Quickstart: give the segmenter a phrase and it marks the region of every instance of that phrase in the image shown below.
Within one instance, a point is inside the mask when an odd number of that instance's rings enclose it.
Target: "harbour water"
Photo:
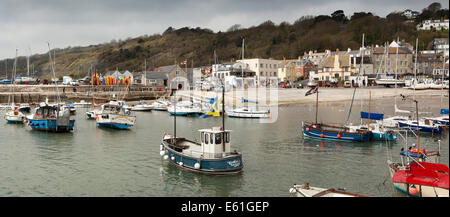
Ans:
[[[232,130],[231,139],[231,147],[243,153],[244,170],[241,174],[228,176],[216,176],[199,174],[181,170],[159,156],[159,145],[164,132],[173,133],[173,117],[166,112],[136,112],[137,124],[130,130],[121,131],[96,128],[95,121],[86,120],[85,109],[77,109],[75,129],[72,133],[57,134],[32,131],[21,125],[7,124],[4,120],[0,125],[0,196],[207,196],[267,196],[284,197],[289,196],[289,188],[294,184],[310,182],[312,186],[327,188],[345,188],[347,191],[372,196],[396,197],[405,195],[393,189],[388,173],[387,159],[400,160],[399,151],[405,144],[400,138],[395,144],[383,142],[356,143],[308,140],[301,137],[301,121],[314,121],[315,103],[283,105],[279,107],[278,118],[275,123],[263,124],[256,120],[226,118],[225,128]],[[199,141],[198,129],[221,126],[221,118],[177,117],[177,135]],[[320,102],[319,121],[330,123],[344,123],[347,117],[350,102]],[[441,136],[421,135],[421,146],[435,151],[438,147],[437,139],[441,139],[441,163],[448,165],[449,155],[449,136],[447,131]],[[371,112],[385,113],[387,117],[393,114],[393,99],[372,101]],[[439,115],[439,103],[421,103],[420,108]],[[350,120],[354,123],[359,123],[360,102],[355,102]],[[414,137],[408,137],[410,144],[418,140]],[[367,112],[367,101],[363,106]]]

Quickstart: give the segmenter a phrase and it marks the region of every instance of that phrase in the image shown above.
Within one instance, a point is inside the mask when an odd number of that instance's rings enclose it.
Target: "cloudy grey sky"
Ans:
[[[448,8],[448,0],[342,0],[338,1],[320,0],[311,1],[299,0],[159,0],[129,0],[125,1],[111,0],[40,0],[0,0],[0,59],[15,57],[15,48],[19,48],[19,56],[30,55],[29,47],[32,53],[44,53],[48,51],[47,42],[50,42],[52,48],[64,48],[70,46],[83,46],[108,42],[114,39],[124,39],[148,34],[161,33],[170,26],[177,28],[188,26],[193,27],[209,28],[216,32],[224,31],[234,24],[241,24],[243,28],[257,25],[267,20],[271,20],[277,24],[283,21],[292,23],[301,16],[310,15],[328,15],[341,8],[349,18],[354,12],[366,11],[384,17],[391,12],[409,9],[420,11],[433,2],[440,2],[443,8]]]

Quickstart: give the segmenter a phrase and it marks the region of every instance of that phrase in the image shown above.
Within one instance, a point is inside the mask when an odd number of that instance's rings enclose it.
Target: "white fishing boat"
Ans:
[[[5,115],[5,121],[6,119],[8,123],[15,123],[22,124],[25,118],[25,117],[24,113],[21,112],[19,105],[15,105],[14,98],[15,100],[15,82],[13,82],[12,89],[12,104],[8,109],[8,110]],[[17,57],[17,48],[16,51],[16,55],[14,63],[14,72],[13,76],[14,78],[16,73]]]
[[[91,103],[89,102],[87,102],[83,100],[82,100],[79,102],[74,103],[75,107],[80,108],[87,108],[91,106]]]
[[[98,115],[100,115],[103,108],[103,105],[101,105],[101,107],[94,109],[90,111],[86,112],[87,118],[92,120],[97,118]]]
[[[147,104],[145,101],[142,100],[140,101],[135,105],[131,107],[131,110],[134,111],[151,111],[153,109],[152,105]]]
[[[306,184],[298,185],[294,184],[294,186],[293,187],[289,189],[289,193],[293,196],[300,197],[367,197],[369,196],[348,192],[347,192],[343,189],[335,189],[331,188],[329,189],[317,187],[313,187],[308,184],[310,183],[304,183]]]
[[[98,127],[101,127],[117,129],[127,129],[130,127],[134,126],[136,122],[136,117],[131,115],[131,112],[127,109],[126,109],[119,103],[109,102],[111,103],[105,104],[103,105],[99,115],[97,116],[96,121]]]
[[[375,80],[375,81],[377,85],[390,86],[398,85],[399,86],[404,86],[406,81],[397,79],[394,78],[387,77],[383,78],[380,78]]]

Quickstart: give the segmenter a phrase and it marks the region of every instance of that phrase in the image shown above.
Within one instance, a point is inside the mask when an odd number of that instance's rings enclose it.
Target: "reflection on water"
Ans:
[[[184,171],[162,159],[159,154],[159,146],[164,132],[173,133],[173,117],[166,112],[136,112],[137,120],[136,125],[129,130],[118,130],[97,128],[94,120],[87,120],[85,115],[86,108],[77,110],[74,132],[57,134],[33,131],[22,125],[0,123],[0,196],[289,196],[288,190],[294,184],[310,182],[312,186],[327,188],[346,188],[348,191],[373,196],[405,196],[392,188],[387,167],[387,159],[400,160],[399,151],[405,145],[401,138],[395,143],[378,142],[358,143],[304,139],[301,134],[301,122],[314,120],[315,105],[299,105],[279,106],[278,120],[270,124],[261,124],[258,120],[226,118],[225,128],[231,130],[231,148],[242,152],[244,167],[243,172],[237,175],[225,176],[215,176]],[[199,129],[221,126],[222,118],[177,117],[177,136],[199,141]],[[344,123],[348,114],[349,102],[340,103],[321,103],[319,107],[319,121],[330,123]],[[421,144],[430,150],[437,150],[437,139],[441,139],[441,163],[448,165],[448,140],[448,131],[441,137],[434,137],[425,134],[421,135]],[[371,111],[393,115],[392,102],[379,103],[374,102]],[[349,122],[359,123],[359,105],[356,101]],[[417,139],[410,134],[408,144],[415,143]],[[437,114],[440,108],[429,105],[431,111]]]

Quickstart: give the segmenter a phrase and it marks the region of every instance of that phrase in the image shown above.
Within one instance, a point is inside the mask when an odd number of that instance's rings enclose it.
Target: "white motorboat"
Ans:
[[[86,112],[87,118],[93,120],[91,119],[96,119],[98,115],[100,115],[102,110],[103,104],[101,107],[90,111]]]
[[[251,107],[240,107],[235,109],[227,111],[226,113],[229,117],[240,118],[270,118],[271,114],[271,110],[270,109],[266,110],[257,110]]]
[[[188,101],[183,101],[178,103],[177,103],[176,107],[173,105],[169,106],[167,110],[171,115],[184,116],[196,116],[202,114],[202,107],[197,104],[193,104],[192,102]]]
[[[12,105],[9,110],[5,115],[5,119],[6,119],[8,123],[15,123],[22,124],[25,118],[25,114],[19,111],[19,106],[15,105]]]
[[[127,129],[130,127],[134,126],[136,122],[136,117],[131,115],[131,112],[127,109],[125,109],[122,105],[115,103],[111,103],[111,102],[102,106],[102,110],[100,112],[101,114],[97,116],[96,120],[98,128],[99,127],[101,127],[117,129]]]
[[[294,185],[291,189],[290,187],[289,193],[294,196],[301,197],[367,197],[366,195],[356,194],[357,193],[346,192],[345,190],[339,189],[337,190],[332,188],[330,189],[315,187],[310,186],[308,182],[304,184],[300,185]]]
[[[131,107],[131,110],[134,111],[151,111],[153,109],[152,105],[147,104],[145,101],[142,100],[140,101],[135,105]]]
[[[153,110],[162,111],[167,111],[168,107],[169,106],[171,105],[170,101],[169,101],[165,99],[159,99],[157,100],[151,104],[151,105],[153,109]]]
[[[87,108],[91,106],[91,103],[90,102],[86,102],[83,100],[82,100],[79,102],[74,103],[75,107],[82,108]]]

